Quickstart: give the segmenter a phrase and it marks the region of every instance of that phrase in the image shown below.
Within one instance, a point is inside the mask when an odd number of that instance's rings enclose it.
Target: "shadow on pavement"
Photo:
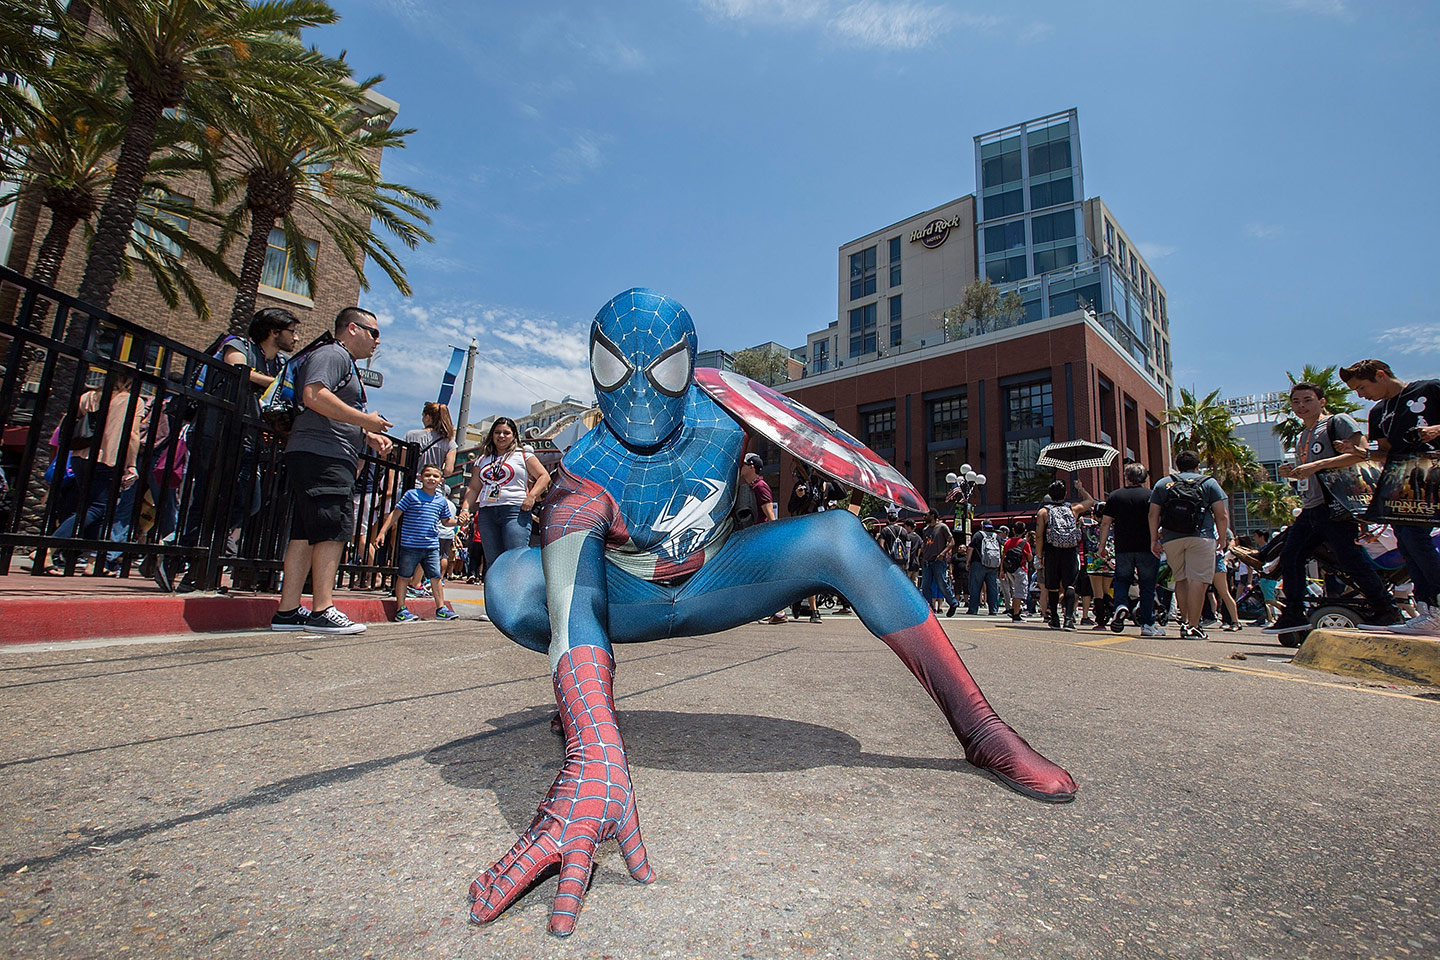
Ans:
[[[852,735],[822,725],[779,718],[737,714],[711,714],[650,710],[619,710],[618,718],[632,767],[670,770],[689,773],[781,773],[827,766],[887,769],[918,769],[965,773],[989,780],[989,775],[965,762],[956,743],[956,757],[904,757],[866,752]],[[493,790],[500,812],[517,832],[526,828],[559,769],[564,753],[563,740],[548,730],[552,706],[535,706],[488,720],[493,729],[437,747],[425,755],[426,761],[440,766],[445,782],[464,789]]]

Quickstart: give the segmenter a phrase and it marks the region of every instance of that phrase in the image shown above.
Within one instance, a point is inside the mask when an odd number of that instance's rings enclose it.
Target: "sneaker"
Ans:
[[[949,606],[945,614],[946,618],[953,618],[958,608],[958,604],[952,602]]]
[[[296,610],[287,612],[277,611],[272,617],[270,629],[277,632],[292,631],[302,631],[307,628],[309,613],[303,606]]]
[[[1076,627],[1076,622],[1073,616],[1068,616],[1064,619],[1063,626],[1063,630],[1069,632],[1075,631]]]
[[[324,610],[312,612],[306,620],[304,629],[310,632],[329,634],[355,634],[363,632],[367,629],[364,624],[354,623],[333,605]]]
[[[1083,626],[1088,625],[1092,625],[1094,622],[1089,614],[1083,614],[1080,623]]]
[[[1409,621],[1397,609],[1393,609],[1388,613],[1381,613],[1364,623],[1358,624],[1358,629],[1370,632],[1386,632],[1394,626],[1408,625]]]
[[[1440,637],[1440,612],[1432,610],[1408,621],[1403,624],[1390,627],[1389,631],[1396,634],[1431,637]]]
[[[430,599],[432,595],[429,589],[424,587],[418,588],[411,586],[407,586],[406,591],[406,595],[407,599]]]
[[[1188,625],[1182,625],[1180,634],[1180,638],[1186,640],[1196,640],[1205,641],[1209,640],[1208,635],[1202,627],[1192,627]]]
[[[812,613],[809,618],[809,623],[821,623],[821,616],[817,613]]]
[[[1120,605],[1116,609],[1109,625],[1111,631],[1117,634],[1123,632],[1126,619],[1130,616],[1130,611],[1128,607],[1124,605]]]
[[[788,619],[786,615],[778,613],[759,621],[764,624],[781,624],[786,623]]]
[[[459,619],[458,613],[452,608],[448,606],[442,606],[436,609],[436,620],[454,620]]]
[[[422,618],[404,607],[400,607],[392,619],[397,623],[406,623],[419,622]]]
[[[1307,631],[1312,629],[1308,619],[1300,615],[1284,613],[1272,624],[1262,629],[1262,633],[1268,635],[1279,635],[1294,632]]]
[[[173,592],[172,581],[166,558],[156,556],[151,571],[152,578],[162,591],[168,593]]]
[[[1058,631],[1062,629],[1061,621],[1058,615],[1052,615],[1047,618],[1047,625],[1049,629]]]
[[[1238,632],[1242,630],[1242,626],[1237,622],[1227,622],[1222,628],[1222,632]]]
[[[1011,621],[1016,623],[1023,622],[1023,618],[1020,613],[1012,612],[1010,616]]]
[[[1110,625],[1103,621],[1097,621],[1090,627],[1091,631],[1106,631]]]
[[[1140,636],[1148,638],[1163,638],[1167,636],[1165,629],[1154,624],[1146,624],[1141,627]]]

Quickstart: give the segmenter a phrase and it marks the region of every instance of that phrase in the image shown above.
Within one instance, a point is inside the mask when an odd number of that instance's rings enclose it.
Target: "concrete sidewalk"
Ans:
[[[163,594],[155,583],[137,575],[126,578],[79,576],[35,576],[20,571],[17,563],[8,575],[0,576],[0,645],[227,631],[267,628],[278,606],[278,595],[250,592]],[[388,622],[396,611],[394,601],[387,591],[335,591],[335,605],[353,621],[368,624]],[[462,616],[473,618],[483,610],[483,587],[447,583],[447,597]],[[434,600],[410,600],[406,606],[424,619],[435,617]]]

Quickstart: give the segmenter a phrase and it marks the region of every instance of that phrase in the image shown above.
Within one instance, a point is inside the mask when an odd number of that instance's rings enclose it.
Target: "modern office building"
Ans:
[[[936,505],[949,492],[943,477],[967,461],[990,481],[979,493],[982,512],[1025,512],[1037,505],[1053,473],[1034,467],[1040,448],[1053,440],[1088,439],[1106,442],[1160,474],[1168,468],[1168,440],[1160,422],[1172,393],[1167,293],[1103,200],[1084,197],[1077,112],[1072,110],[980,135],[973,140],[977,193],[958,198],[846,243],[838,251],[838,320],[806,337],[806,377],[784,391],[830,417],[898,467]],[[976,318],[945,314],[960,305],[967,286],[987,279],[1009,309]],[[1118,486],[1121,460],[1109,469],[1081,475],[1092,488]]]
[[[1233,432],[1238,439],[1252,450],[1265,471],[1267,481],[1280,482],[1279,468],[1285,461],[1293,461],[1293,453],[1286,450],[1274,428],[1285,415],[1286,394],[1277,392],[1222,399],[1221,403],[1235,416]],[[1244,490],[1237,490],[1230,494],[1230,510],[1232,527],[1237,535],[1272,529],[1273,524],[1252,518],[1247,509],[1250,498]]]

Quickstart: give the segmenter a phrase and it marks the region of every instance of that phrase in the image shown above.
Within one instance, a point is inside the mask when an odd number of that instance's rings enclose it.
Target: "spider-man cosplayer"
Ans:
[[[512,849],[470,885],[473,921],[491,922],[552,864],[561,868],[549,932],[565,936],[573,931],[600,841],[616,838],[632,876],[644,883],[655,879],[641,837],[625,752],[612,701],[613,643],[709,634],[745,624],[817,592],[833,591],[847,598],[864,625],[893,649],[939,705],[973,765],[987,769],[1014,790],[1043,801],[1072,800],[1076,786],[1066,772],[1037,753],[993,712],[919,592],[848,511],[831,511],[733,530],[731,515],[745,435],[739,423],[691,381],[697,340],[690,316],[677,302],[648,290],[634,288],[614,298],[596,316],[590,334],[591,371],[604,420],[569,450],[543,510],[542,547],[503,553],[486,581],[487,611],[498,629],[520,644],[549,654],[566,742],[566,762],[532,823]]]

